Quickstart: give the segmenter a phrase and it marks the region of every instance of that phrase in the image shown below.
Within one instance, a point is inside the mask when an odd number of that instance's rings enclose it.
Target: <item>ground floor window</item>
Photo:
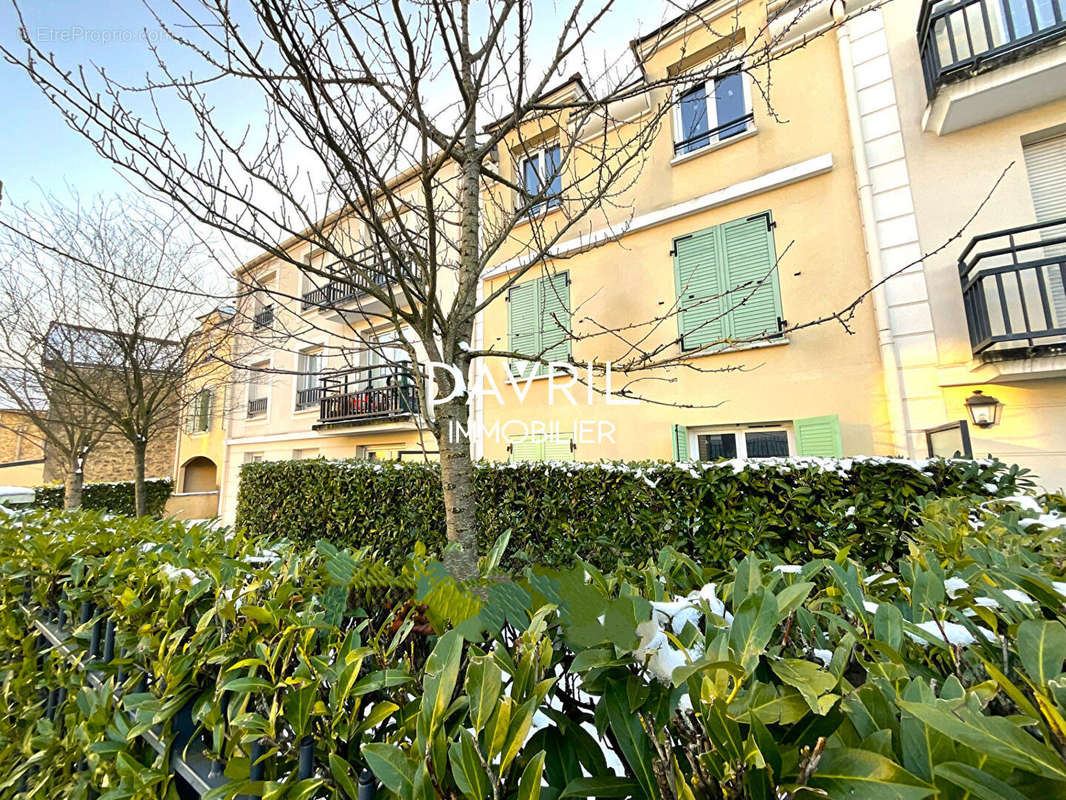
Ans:
[[[791,442],[791,432],[784,427],[776,428],[703,429],[689,428],[690,449],[698,454],[698,459],[702,461],[711,461],[719,459],[771,457],[786,457],[794,453],[795,449]]]

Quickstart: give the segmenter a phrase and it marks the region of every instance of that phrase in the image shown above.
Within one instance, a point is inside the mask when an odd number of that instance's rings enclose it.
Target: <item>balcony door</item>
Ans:
[[[402,365],[408,362],[406,351],[394,343],[380,340],[369,346],[363,351],[360,365],[367,368],[365,374],[367,382],[367,388],[376,388],[388,385],[395,385],[399,382],[397,377],[403,370]]]
[[[1036,140],[1023,146],[1023,151],[1037,222],[1045,223],[1063,219],[1064,224],[1052,226],[1042,230],[1040,235],[1043,240],[1066,238],[1066,133]],[[1047,277],[1055,321],[1055,327],[1066,327],[1066,291],[1064,287],[1063,275],[1066,262],[1066,244],[1060,243],[1043,247],[1045,257],[1057,257],[1063,260],[1048,267]]]

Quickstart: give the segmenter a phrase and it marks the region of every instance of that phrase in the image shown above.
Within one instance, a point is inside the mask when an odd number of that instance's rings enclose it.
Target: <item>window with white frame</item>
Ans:
[[[251,366],[247,384],[247,417],[254,417],[266,416],[268,400],[267,370],[271,367],[269,361],[257,363]]]
[[[375,342],[369,342],[361,357],[361,366],[368,368],[364,373],[366,377],[368,389],[390,385],[406,385],[409,381],[406,365],[408,361],[406,350],[392,342],[379,340]]]
[[[194,396],[187,422],[187,433],[193,433],[207,432],[210,428],[212,417],[213,395],[212,390],[204,388]]]
[[[719,427],[702,429],[688,429],[691,439],[689,443],[690,451],[697,456],[699,461],[713,461],[719,459],[777,457],[786,457],[795,452],[791,431],[783,426],[749,426],[732,428]]]
[[[675,155],[682,155],[696,151],[745,132],[754,124],[749,88],[744,73],[737,69],[719,75],[690,87],[680,97],[674,112]]]
[[[544,198],[534,205],[530,212],[536,213],[561,202],[562,184],[560,164],[561,152],[559,143],[552,143],[541,148],[519,155],[520,178],[527,198],[543,194]]]
[[[244,455],[244,463],[259,463],[264,460],[262,452],[246,452]]]
[[[298,354],[296,384],[296,410],[302,410],[316,406],[320,400],[321,390],[322,352],[320,347],[306,349]]]
[[[253,328],[257,329],[269,327],[273,324],[274,314],[273,302],[271,292],[275,279],[275,274],[272,273],[254,280],[260,290],[256,292],[253,310]]]

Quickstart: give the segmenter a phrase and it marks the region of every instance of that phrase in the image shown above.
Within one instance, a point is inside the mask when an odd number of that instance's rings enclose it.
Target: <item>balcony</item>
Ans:
[[[377,368],[329,374],[324,374],[321,379],[320,413],[318,423],[314,428],[328,427],[342,424],[351,425],[369,424],[378,422],[407,419],[419,413],[419,401],[412,374],[407,369],[387,368]]]
[[[981,235],[974,238],[958,258],[962,292],[973,354],[984,361],[1023,359],[1066,352],[1066,218],[1029,225]]]
[[[324,286],[307,292],[302,295],[302,311],[312,308],[329,309],[367,293],[365,280],[361,277],[357,278],[353,276],[350,280],[332,280]],[[370,277],[370,283],[378,287],[386,287],[394,279],[390,276],[396,271],[381,266],[384,261],[379,254],[372,252],[369,247],[352,257],[357,260],[366,260],[366,264],[361,265],[361,269]],[[338,261],[325,270],[333,273],[342,272],[343,268]]]
[[[256,329],[268,328],[273,324],[274,318],[273,306],[267,306],[256,312],[253,317],[253,328]]]
[[[929,105],[924,123],[925,129],[944,134],[1042,104],[1066,95],[1066,49],[1051,47],[1066,40],[1066,0],[924,0],[918,25],[917,38]]]
[[[249,399],[247,403],[247,417],[251,418],[265,415],[267,411],[268,397],[257,398]]]

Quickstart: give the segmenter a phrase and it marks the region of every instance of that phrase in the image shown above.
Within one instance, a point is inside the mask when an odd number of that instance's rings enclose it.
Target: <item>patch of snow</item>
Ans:
[[[945,641],[949,644],[964,647],[975,643],[976,639],[966,627],[960,624],[951,622],[939,622],[932,620],[915,625],[934,638]],[[994,633],[982,627],[976,627],[978,633],[988,641],[992,642],[999,641]],[[906,631],[908,637],[918,644],[927,644],[926,640],[912,631]]]
[[[813,650],[813,656],[822,662],[824,666],[828,667],[832,660],[833,656],[833,652],[830,650],[817,648]]]
[[[944,581],[944,587],[948,597],[953,599],[956,598],[961,591],[970,588],[969,583],[961,578],[953,576]]]

